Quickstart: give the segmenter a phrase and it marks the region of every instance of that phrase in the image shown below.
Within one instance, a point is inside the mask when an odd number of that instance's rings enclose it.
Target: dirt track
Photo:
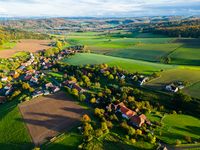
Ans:
[[[23,117],[23,121],[26,123],[33,142],[36,145],[40,145],[48,139],[53,137],[60,133],[60,132],[71,128],[79,122],[82,115],[88,111],[84,109],[74,101],[66,96],[66,93],[62,92],[60,92],[54,95],[53,95],[42,97],[37,98],[29,102],[26,102],[19,105],[19,108],[21,112]]]
[[[51,47],[47,45],[52,41],[48,40],[20,40],[20,42],[16,44],[17,45],[13,48],[12,49],[0,50],[0,58],[6,58],[10,57],[14,54],[20,51],[36,52],[41,50],[50,48]]]

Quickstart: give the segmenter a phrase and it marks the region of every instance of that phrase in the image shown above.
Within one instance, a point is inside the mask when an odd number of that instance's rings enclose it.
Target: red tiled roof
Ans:
[[[140,127],[144,124],[146,120],[146,116],[143,114],[142,114],[139,116],[136,115],[131,117],[130,120],[131,122]]]
[[[125,106],[123,102],[117,105],[121,106],[120,107],[120,111],[123,112],[121,113],[127,116],[129,118],[137,114],[136,113],[136,112],[133,111]]]

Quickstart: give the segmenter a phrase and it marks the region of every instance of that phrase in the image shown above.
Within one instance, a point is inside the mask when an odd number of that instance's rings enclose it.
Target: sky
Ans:
[[[126,17],[149,16],[182,15],[190,16],[193,15],[200,15],[200,0],[0,0],[0,16],[22,17],[41,16],[47,16],[51,17],[51,16],[74,17],[87,17],[85,16],[92,17]]]

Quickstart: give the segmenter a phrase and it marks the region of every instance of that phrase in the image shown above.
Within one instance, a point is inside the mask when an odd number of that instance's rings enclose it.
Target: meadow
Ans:
[[[161,73],[160,72],[160,77],[153,80],[149,82],[145,85],[146,87],[151,88],[155,90],[164,90],[165,86],[172,83],[173,82],[177,81],[186,82],[187,85],[186,86],[183,91],[190,95],[191,96],[196,98],[200,98],[199,91],[200,91],[200,87],[198,83],[200,82],[200,68],[182,67],[180,66],[175,69],[168,70]]]
[[[185,115],[176,114],[173,114],[169,115],[165,115],[162,119],[161,121],[163,125],[157,129],[158,134],[160,139],[164,142],[168,143],[169,144],[176,144],[176,141],[179,140],[183,143],[186,143],[186,137],[191,137],[192,140],[198,140],[200,137],[200,120],[197,118],[191,116]]]
[[[154,72],[158,72],[161,70],[165,70],[175,68],[177,67],[174,65],[167,65],[156,63],[147,62],[143,61],[128,59],[116,57],[109,56],[97,54],[87,53],[80,53],[75,55],[70,58],[65,59],[62,61],[70,64],[73,65],[99,64],[105,63],[111,66],[116,66],[128,71],[133,72],[137,72],[145,74],[151,74]]]
[[[199,47],[200,49],[200,43],[199,39],[185,38],[181,39],[175,38],[171,38],[159,35],[155,35],[150,33],[124,33],[124,31],[119,31],[119,33],[108,33],[90,32],[76,33],[72,33],[66,36],[67,39],[70,44],[81,44],[85,45],[85,49],[90,50],[91,52],[108,55],[120,57],[133,59],[142,60],[153,62],[160,62],[162,58],[168,57],[172,59],[169,63],[173,64],[190,65],[200,65],[199,59],[200,55]]]
[[[17,150],[26,149],[30,149],[33,147],[30,136],[24,122],[21,122],[22,117],[17,106],[17,101],[13,101],[8,103],[7,103],[0,106],[0,134],[0,149],[3,150],[13,149]]]

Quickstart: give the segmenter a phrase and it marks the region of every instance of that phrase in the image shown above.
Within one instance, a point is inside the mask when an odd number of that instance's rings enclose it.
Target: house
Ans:
[[[57,86],[53,86],[51,89],[54,93],[60,91],[60,88]]]
[[[175,84],[171,84],[169,85],[168,85],[164,88],[168,91],[173,92],[175,93],[178,92],[179,88],[174,85]]]
[[[141,127],[144,123],[145,125],[145,123],[147,120],[146,116],[143,114],[139,115],[135,115],[130,118],[130,123],[135,126],[137,127]]]
[[[12,86],[11,84],[7,84],[4,88],[5,90],[9,90],[13,87]]]
[[[2,104],[6,101],[6,97],[4,96],[0,96],[0,104]]]
[[[1,79],[2,82],[7,82],[8,81],[8,77],[4,77],[2,78]]]
[[[32,77],[32,75],[26,75],[24,78],[25,81],[29,81]]]
[[[73,88],[77,89],[79,93],[82,93],[86,91],[86,90],[81,87],[77,84],[75,84],[74,83]]]
[[[53,86],[53,85],[50,81],[49,83],[45,84],[46,89],[54,87]]]
[[[145,82],[147,82],[149,78],[148,77],[140,76],[138,80],[141,87]]]
[[[38,78],[32,77],[30,81],[37,84],[38,82]]]
[[[133,111],[125,106],[123,102],[117,105],[117,111],[120,111],[122,113],[122,117],[126,119],[130,119],[132,116],[136,115],[136,112]]]
[[[49,90],[44,90],[43,94],[44,92],[44,95],[49,95],[50,94]]]
[[[126,76],[122,74],[123,75],[119,78],[124,79],[126,78]]]
[[[25,65],[24,67],[23,65],[18,68],[18,69],[22,71],[25,69]]]
[[[38,97],[43,95],[43,92],[41,91],[37,91],[33,93],[32,96],[34,98]]]

